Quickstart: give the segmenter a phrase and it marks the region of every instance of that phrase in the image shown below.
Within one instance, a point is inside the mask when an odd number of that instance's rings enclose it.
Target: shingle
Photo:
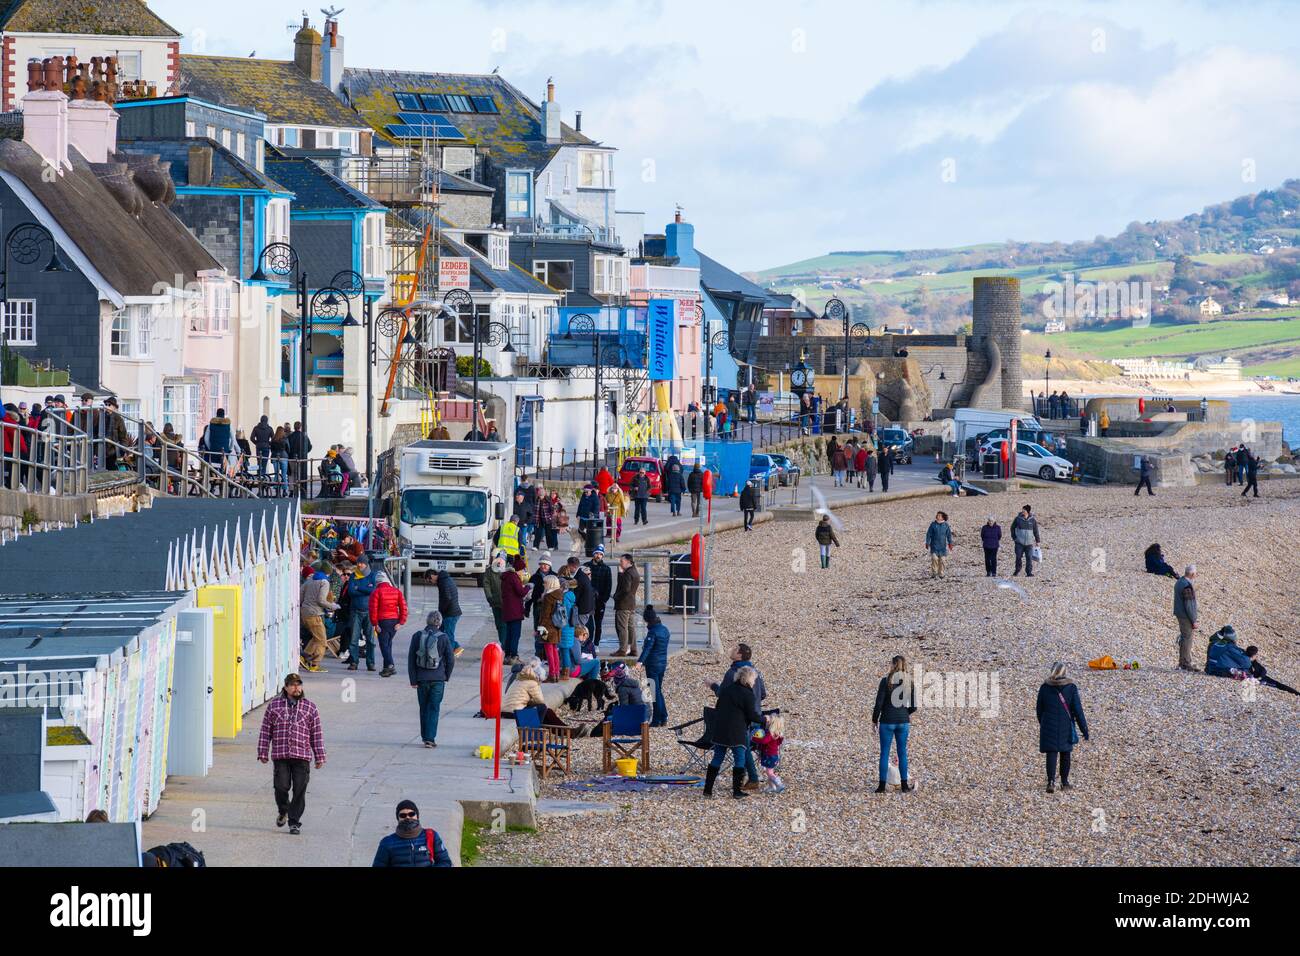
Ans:
[[[16,0],[6,5],[0,16],[0,28],[7,32],[102,36],[181,37],[180,33],[152,12],[142,0],[97,0],[93,2],[69,2],[65,0]]]
[[[184,55],[180,57],[181,90],[217,104],[254,110],[265,114],[269,123],[364,129],[368,125],[364,119],[345,105],[322,84],[311,80],[293,62],[253,58]]]

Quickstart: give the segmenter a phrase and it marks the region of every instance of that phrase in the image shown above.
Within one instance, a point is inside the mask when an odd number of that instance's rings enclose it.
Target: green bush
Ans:
[[[457,375],[461,378],[473,378],[473,356],[458,356],[456,362]],[[494,373],[490,363],[480,358],[479,363],[479,378],[493,377]]]

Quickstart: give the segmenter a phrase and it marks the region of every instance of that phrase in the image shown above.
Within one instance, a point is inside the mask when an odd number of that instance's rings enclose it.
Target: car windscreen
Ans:
[[[768,467],[770,463],[766,456],[751,456],[751,467],[764,468]]]
[[[881,431],[881,435],[884,440],[894,443],[901,443],[906,441],[910,437],[907,432],[900,430],[895,430],[887,429]]]
[[[657,462],[628,460],[623,463],[622,470],[638,472],[643,471],[650,473],[657,473],[659,470]]]
[[[488,512],[487,496],[484,492],[447,488],[417,488],[404,491],[401,497],[401,519],[404,524],[430,526],[450,527],[483,525],[487,520]]]

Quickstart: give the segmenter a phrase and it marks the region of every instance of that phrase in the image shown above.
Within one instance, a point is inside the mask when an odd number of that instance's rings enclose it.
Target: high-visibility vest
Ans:
[[[518,525],[511,520],[502,525],[498,541],[498,547],[508,555],[515,556],[520,553],[518,534]]]

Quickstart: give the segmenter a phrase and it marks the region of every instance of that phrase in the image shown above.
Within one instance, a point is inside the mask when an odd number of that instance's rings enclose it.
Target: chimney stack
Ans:
[[[344,42],[338,31],[339,25],[337,19],[326,19],[321,45],[322,64],[321,69],[322,74],[321,81],[334,95],[339,96],[343,84],[344,62]]]
[[[62,57],[28,61],[29,90],[21,102],[24,116],[23,141],[60,174],[71,167],[68,155],[68,100],[63,90]]]
[[[575,111],[575,128],[576,132],[582,133],[582,110]]]
[[[297,68],[312,81],[322,82],[322,37],[310,24],[309,19],[304,15],[302,27],[295,36],[295,52],[294,61]]]
[[[547,144],[554,144],[561,143],[562,137],[560,111],[559,105],[555,100],[555,85],[552,79],[548,77],[547,86],[547,95],[542,111],[543,127]]]

